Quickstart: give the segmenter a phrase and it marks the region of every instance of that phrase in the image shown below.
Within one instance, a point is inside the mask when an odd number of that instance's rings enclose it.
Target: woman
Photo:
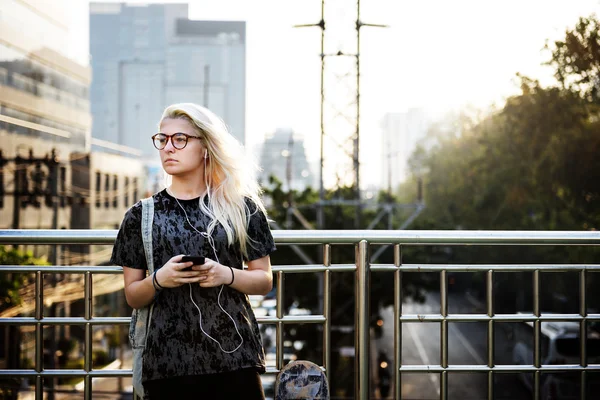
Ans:
[[[165,110],[159,124],[160,131],[152,137],[164,170],[171,181],[167,188],[153,195],[154,221],[152,232],[155,273],[148,277],[140,230],[142,209],[140,201],[127,211],[116,239],[111,262],[123,266],[126,298],[129,305],[137,310],[155,301],[144,353],[142,379],[146,396],[151,399],[264,399],[259,373],[265,373],[265,360],[258,325],[246,295],[268,293],[273,286],[269,254],[275,250],[264,207],[259,197],[259,188],[240,145],[226,129],[224,123],[209,110],[191,103],[170,105]],[[201,265],[181,261],[184,255],[205,256],[205,262]]]

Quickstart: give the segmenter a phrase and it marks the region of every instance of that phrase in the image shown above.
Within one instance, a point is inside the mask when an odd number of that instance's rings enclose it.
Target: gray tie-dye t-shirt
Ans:
[[[231,371],[243,368],[255,368],[262,374],[265,370],[265,357],[257,322],[246,295],[228,286],[223,286],[219,301],[224,310],[232,316],[243,339],[242,347],[231,353],[226,353],[236,348],[242,341],[231,319],[220,308],[218,302],[220,287],[202,289],[198,284],[186,285],[175,288],[164,288],[157,296],[149,329],[143,364],[143,381],[179,376],[198,375]],[[239,269],[243,267],[243,257],[238,246],[229,246],[224,230],[219,224],[213,232],[214,252],[206,236],[195,231],[189,224],[181,207],[185,209],[190,222],[201,232],[205,232],[210,219],[200,210],[199,199],[177,201],[164,190],[154,195],[153,253],[154,265],[157,270],[176,254],[202,255],[218,261],[223,265]],[[121,225],[113,250],[111,262],[116,265],[140,269],[147,269],[142,242],[141,231],[142,205],[138,202],[128,210]],[[248,246],[248,260],[253,260],[266,256],[276,250],[266,217],[251,200],[246,199],[250,211],[248,234],[252,240]],[[202,330],[218,341],[225,352],[220,349],[219,345],[204,334]]]

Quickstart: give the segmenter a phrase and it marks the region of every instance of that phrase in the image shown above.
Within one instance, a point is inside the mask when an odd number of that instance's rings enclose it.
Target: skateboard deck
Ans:
[[[275,389],[275,400],[302,399],[316,399],[329,400],[330,396],[328,381],[326,376],[319,366],[309,361],[294,361],[287,364],[279,373],[276,380]]]

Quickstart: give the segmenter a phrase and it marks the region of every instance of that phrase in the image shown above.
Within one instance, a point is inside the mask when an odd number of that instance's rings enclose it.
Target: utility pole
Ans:
[[[319,230],[325,228],[324,206],[326,169],[330,167],[339,169],[340,162],[334,159],[340,156],[352,159],[351,167],[352,175],[342,176],[342,184],[353,184],[356,210],[355,217],[355,228],[359,230],[361,223],[360,160],[359,153],[360,139],[360,32],[362,27],[386,27],[385,25],[367,24],[360,21],[360,0],[356,0],[356,7],[353,11],[355,20],[353,31],[347,29],[350,25],[338,16],[345,16],[350,9],[346,0],[321,0],[321,20],[315,24],[296,25],[295,27],[319,27],[321,31],[321,107],[320,120],[321,130],[320,147],[319,202],[317,212],[317,222]],[[326,14],[334,17],[325,22]],[[330,160],[325,160],[326,153]],[[354,41],[350,40],[354,36]]]
[[[12,229],[18,229],[20,225],[20,195],[22,192],[22,187],[24,179],[22,177],[22,161],[21,157],[17,154],[14,160],[15,165],[14,176],[13,201],[13,216]]]

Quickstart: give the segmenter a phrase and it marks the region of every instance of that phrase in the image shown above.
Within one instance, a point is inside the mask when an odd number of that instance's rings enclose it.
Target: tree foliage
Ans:
[[[413,154],[409,165],[414,176],[424,176],[427,210],[413,227],[421,229],[552,230],[600,230],[600,139],[600,100],[598,93],[600,56],[597,18],[580,18],[575,28],[566,31],[565,39],[554,43],[551,60],[547,64],[554,68],[558,82],[556,86],[544,87],[536,80],[520,75],[520,93],[507,99],[502,108],[491,111],[482,117],[472,117],[465,113],[432,127],[426,144]],[[592,262],[599,252],[594,248],[555,246],[530,248],[482,247],[474,246],[466,249],[454,248],[449,257],[455,262],[541,263]],[[562,292],[572,303],[577,301],[576,280],[555,273],[544,286],[547,307],[554,307],[552,291]],[[530,279],[507,282],[505,294],[520,289],[531,294]],[[590,302],[590,307],[598,308],[600,304]],[[589,281],[598,278],[592,273]]]
[[[568,29],[563,40],[555,41],[552,50],[552,57],[547,63],[555,68],[555,78],[560,82],[563,87],[579,94],[588,101],[598,103],[600,102],[600,24],[596,15],[585,18],[581,18],[573,29]]]
[[[0,274],[0,311],[21,304],[21,298],[19,292],[21,288],[31,283],[32,274]],[[25,252],[15,249],[9,249],[4,246],[0,246],[0,265],[50,265],[45,258],[35,258],[31,252]]]

